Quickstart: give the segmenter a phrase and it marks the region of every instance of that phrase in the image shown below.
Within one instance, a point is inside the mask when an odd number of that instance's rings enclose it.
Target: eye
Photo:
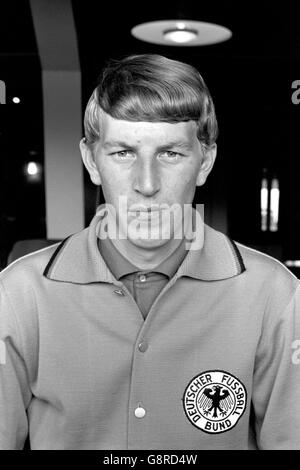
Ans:
[[[121,150],[123,151],[114,152],[112,155],[119,160],[123,160],[121,161],[127,160],[131,160],[133,157],[133,155],[131,151],[125,150]]]
[[[179,160],[179,158],[183,155],[179,153],[174,151],[165,151],[160,154],[160,158],[162,158],[170,161],[170,160],[174,161],[175,160]]]

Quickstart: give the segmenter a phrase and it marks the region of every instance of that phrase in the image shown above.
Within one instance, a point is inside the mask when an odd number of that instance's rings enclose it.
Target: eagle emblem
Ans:
[[[210,416],[210,415],[214,418],[223,417],[227,415],[228,411],[233,407],[234,403],[229,391],[225,388],[219,385],[215,385],[211,388],[205,388],[203,392],[199,398],[198,406],[203,409],[204,416]]]
[[[225,371],[219,370],[208,370],[197,375],[191,380],[185,390],[182,400],[185,413],[190,422],[195,426],[205,432],[214,434],[228,431],[235,426],[245,411],[247,402],[247,392],[243,383],[235,376]]]

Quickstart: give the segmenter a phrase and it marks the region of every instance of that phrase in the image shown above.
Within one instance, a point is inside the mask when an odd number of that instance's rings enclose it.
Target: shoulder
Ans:
[[[59,247],[61,243],[57,243],[47,247],[26,255],[14,261],[10,264],[4,269],[0,273],[0,282],[5,285],[25,285],[31,282],[38,276],[42,276],[43,272],[51,258]]]
[[[269,274],[272,272],[277,273],[281,276],[290,279],[292,279],[298,282],[297,278],[282,262],[273,257],[262,252],[242,244],[238,242],[234,242],[240,253],[244,261],[246,268],[251,271],[254,269],[258,272]]]
[[[297,278],[284,264],[273,257],[237,242],[234,242],[239,251],[241,256],[243,259],[246,270],[245,273],[250,283],[259,281],[262,287],[273,302],[283,305],[288,303],[299,290],[300,282]]]

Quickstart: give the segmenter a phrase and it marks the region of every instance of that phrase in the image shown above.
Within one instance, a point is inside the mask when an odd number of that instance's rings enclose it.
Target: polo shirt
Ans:
[[[189,251],[179,268],[154,301],[145,320],[126,286],[111,273],[98,250],[96,230],[101,221],[96,215],[88,228],[71,236],[61,243],[44,249],[17,260],[0,273],[0,449],[21,449],[29,432],[31,449],[221,449],[300,449],[300,373],[299,356],[300,324],[299,320],[300,296],[299,282],[280,262],[235,242],[205,224],[203,249]]]
[[[141,270],[124,257],[115,246],[109,237],[102,239],[98,238],[98,244],[102,257],[110,270],[117,280],[121,280],[130,292],[145,319],[155,299],[177,270],[187,253],[186,246],[186,241],[183,237],[174,251],[163,261],[155,268],[151,270]]]

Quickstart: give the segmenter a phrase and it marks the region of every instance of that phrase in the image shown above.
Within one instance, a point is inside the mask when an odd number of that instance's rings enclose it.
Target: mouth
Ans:
[[[131,215],[135,215],[138,216],[142,214],[143,215],[145,216],[145,214],[148,215],[152,215],[156,213],[160,212],[159,206],[158,208],[156,204],[155,206],[143,207],[136,207],[132,206],[130,211],[129,209],[128,213]]]
[[[160,212],[159,210],[151,210],[147,211],[144,210],[140,211],[129,211],[129,216],[137,217],[137,218],[141,219],[145,219],[159,216]]]

